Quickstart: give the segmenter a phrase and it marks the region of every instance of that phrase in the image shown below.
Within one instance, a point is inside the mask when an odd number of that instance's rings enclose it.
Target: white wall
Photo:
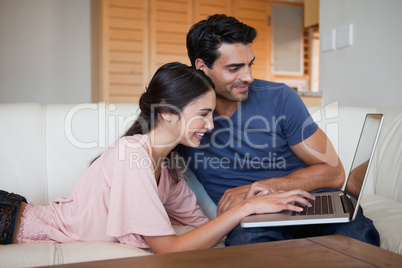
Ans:
[[[90,19],[90,0],[0,0],[0,103],[19,102],[64,103],[89,102],[91,98]],[[320,54],[320,89],[323,93],[323,104],[325,105],[337,100],[341,106],[382,106],[402,106],[402,45],[402,0],[320,0],[320,33],[352,23],[354,27],[354,45],[350,47]]]
[[[353,24],[353,46],[346,48],[320,53],[320,89],[323,93],[323,104],[325,105],[337,100],[340,106],[374,106],[381,107],[402,106],[402,0],[320,0],[320,37],[326,32],[344,25]]]
[[[91,101],[91,87],[90,0],[0,0],[0,103],[21,102],[58,103],[66,103],[87,102]]]

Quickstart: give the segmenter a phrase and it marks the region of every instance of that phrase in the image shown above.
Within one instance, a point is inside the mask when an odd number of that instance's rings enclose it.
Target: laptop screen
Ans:
[[[377,142],[378,136],[382,122],[383,116],[382,114],[367,114],[366,117],[357,147],[348,178],[345,190],[350,193],[358,197],[362,191],[363,185],[364,180],[367,175],[371,160],[374,149]]]

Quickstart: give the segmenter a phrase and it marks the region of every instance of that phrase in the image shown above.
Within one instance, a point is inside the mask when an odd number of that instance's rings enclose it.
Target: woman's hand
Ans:
[[[279,212],[283,210],[289,210],[299,212],[303,211],[304,206],[311,207],[311,205],[307,199],[315,200],[315,197],[309,193],[305,191],[300,189],[288,191],[277,191],[265,194],[258,194],[250,197],[244,200],[244,202],[247,202],[250,209],[249,214],[253,214],[272,213]],[[300,205],[302,206],[297,206],[296,203]]]
[[[254,182],[254,183],[246,185],[233,188],[226,190],[224,194],[218,203],[217,210],[217,216],[244,200],[254,196],[270,193],[275,191],[275,189],[258,182]]]
[[[251,186],[249,190],[244,199],[247,199],[251,197],[256,196],[263,195],[275,192],[276,191],[274,188],[266,186],[263,184],[256,182],[254,182]]]

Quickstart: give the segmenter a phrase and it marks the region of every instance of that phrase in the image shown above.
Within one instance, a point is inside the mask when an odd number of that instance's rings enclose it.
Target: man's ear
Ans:
[[[195,61],[195,68],[198,70],[202,70],[207,67],[205,63],[202,59],[198,58]]]

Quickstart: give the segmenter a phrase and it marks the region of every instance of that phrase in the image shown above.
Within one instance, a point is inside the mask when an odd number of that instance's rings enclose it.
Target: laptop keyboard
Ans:
[[[332,197],[329,195],[318,195],[320,196],[315,196],[317,200],[307,200],[311,203],[312,207],[302,207],[304,208],[302,212],[298,212],[292,211],[292,216],[313,215],[319,215],[332,214],[333,212],[332,201]]]

